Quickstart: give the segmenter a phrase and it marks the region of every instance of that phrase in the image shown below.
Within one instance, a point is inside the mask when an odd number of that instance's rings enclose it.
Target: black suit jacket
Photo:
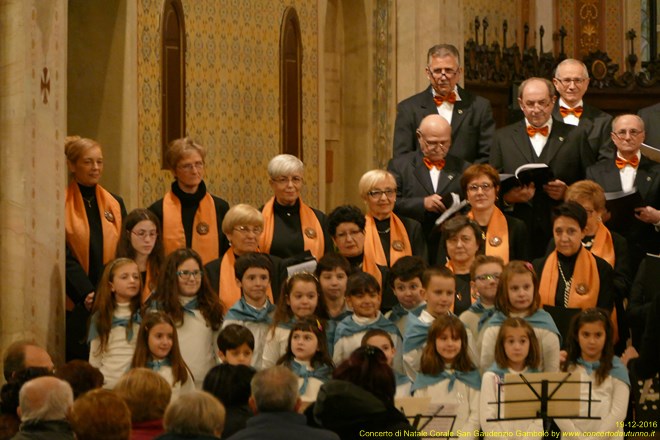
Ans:
[[[460,158],[449,155],[445,158],[446,164],[440,175],[436,192],[433,190],[433,186],[429,171],[424,163],[421,151],[417,151],[389,160],[388,169],[395,177],[397,184],[397,198],[394,210],[397,215],[409,217],[420,222],[426,235],[430,232],[440,214],[428,212],[424,209],[424,198],[433,194],[446,195],[452,192],[459,194],[463,198],[459,180],[462,173],[470,164]]]
[[[616,231],[627,239],[630,252],[630,267],[637,268],[644,255],[648,252],[657,253],[660,249],[660,233],[656,232],[654,226],[635,219],[631,227],[625,230]],[[642,156],[637,171],[635,182],[635,186],[640,194],[645,205],[660,209],[660,164]],[[622,191],[620,173],[614,160],[600,162],[588,168],[586,177],[601,185],[605,192],[617,192]]]
[[[491,105],[489,101],[458,87],[458,93],[461,99],[454,104],[451,123],[452,129],[452,144],[450,153],[471,163],[476,162],[483,163],[487,162],[492,138],[495,128]],[[393,154],[395,158],[410,152],[419,151],[419,145],[416,134],[416,130],[424,117],[434,114],[438,114],[430,86],[427,89],[400,102],[397,107],[397,115],[395,123],[393,147]]]
[[[583,113],[579,119],[579,123],[578,128],[585,131],[586,137],[593,154],[597,161],[614,158],[616,149],[610,135],[611,129],[612,116],[595,107],[585,104],[583,106]],[[557,100],[552,115],[555,119],[562,121],[562,117],[559,111],[559,100]]]
[[[586,168],[595,162],[595,158],[586,140],[584,132],[555,119],[546,144],[538,161],[540,163],[546,163],[552,170],[555,177],[568,185],[584,178]],[[498,130],[495,134],[491,150],[490,163],[501,173],[513,174],[520,165],[536,162],[524,119]],[[552,235],[551,214],[552,208],[561,202],[552,199],[540,188],[536,188],[535,197],[527,204],[516,204],[510,212],[505,212],[525,221],[528,231],[531,245],[532,257],[544,256],[547,244]]]
[[[639,110],[638,114],[644,122],[645,126],[645,143],[656,148],[660,148],[660,103]]]

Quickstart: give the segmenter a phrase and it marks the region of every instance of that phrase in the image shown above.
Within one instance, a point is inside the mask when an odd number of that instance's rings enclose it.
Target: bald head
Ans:
[[[16,373],[29,368],[44,368],[52,371],[54,366],[50,355],[41,347],[29,341],[17,341],[10,345],[7,349],[3,360],[5,381],[9,381]]]
[[[438,114],[434,114],[425,117],[421,122],[417,130],[417,136],[421,150],[425,157],[433,161],[444,159],[451,145],[451,127],[447,120]]]
[[[70,385],[66,382],[51,376],[43,376],[31,380],[25,383],[22,387],[19,393],[19,407],[18,412],[22,422],[33,420],[47,421],[52,420],[61,420],[65,419],[69,409],[73,403],[73,393]]]

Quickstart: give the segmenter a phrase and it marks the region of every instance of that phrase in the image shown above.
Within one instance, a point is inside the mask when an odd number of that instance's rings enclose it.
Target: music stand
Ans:
[[[403,397],[395,399],[395,405],[409,420],[413,428],[419,432],[434,431],[433,438],[457,438],[457,435],[453,435],[453,429],[456,417],[456,404],[435,404],[431,403],[431,397]],[[437,435],[440,433],[447,433],[447,436]],[[420,438],[427,438],[430,436],[422,436]],[[453,414],[447,414],[447,412],[453,412]]]
[[[488,402],[489,405],[497,405],[497,417],[487,421],[504,421],[540,418],[543,422],[543,428],[545,433],[544,438],[550,438],[550,422],[556,418],[585,419],[601,419],[592,415],[592,403],[599,401],[592,398],[592,383],[588,380],[576,380],[573,373],[562,372],[560,373],[541,373],[505,374],[504,382],[498,384],[496,402]],[[586,403],[586,416],[583,409]]]

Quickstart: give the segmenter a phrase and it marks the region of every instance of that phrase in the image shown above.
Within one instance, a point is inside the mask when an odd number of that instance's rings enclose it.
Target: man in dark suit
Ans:
[[[485,163],[488,159],[490,146],[495,128],[490,102],[484,98],[472,94],[457,86],[462,72],[458,50],[453,45],[441,44],[428,49],[428,64],[425,69],[430,85],[427,89],[400,102],[397,107],[393,146],[393,157],[398,157],[409,152],[418,151],[420,145],[415,132],[425,116],[436,114],[443,116],[451,125],[451,136],[453,143],[451,154],[472,163],[476,162]]]
[[[533,184],[515,187],[502,195],[504,210],[526,222],[532,250],[532,256],[536,258],[544,255],[548,242],[552,235],[551,209],[562,201],[567,186],[584,177],[586,167],[595,162],[595,158],[586,141],[584,132],[551,117],[551,112],[556,99],[554,87],[550,81],[542,78],[531,78],[524,81],[519,88],[518,102],[525,116],[524,120],[498,130],[495,134],[491,150],[490,163],[502,173],[513,174],[519,166],[532,163],[546,163],[553,172],[554,179],[541,188],[535,188]]]
[[[581,61],[569,58],[561,62],[556,68],[553,83],[559,93],[560,97],[554,107],[552,115],[556,119],[568,124],[576,126],[585,131],[588,142],[597,160],[613,158],[615,149],[610,137],[610,131],[612,116],[597,108],[584,103],[583,98],[587,90],[589,83],[588,69]]]
[[[641,155],[640,147],[645,138],[644,123],[638,115],[627,114],[618,116],[613,120],[611,136],[617,150],[616,160],[602,161],[592,166],[587,169],[587,177],[601,185],[606,192],[630,192],[636,188],[640,195],[645,206],[636,208],[634,215],[636,219],[630,226],[619,230],[614,229],[628,240],[632,268],[637,268],[646,252],[659,253],[660,233],[655,230],[660,226],[660,165]]]
[[[656,104],[639,110],[638,114],[643,120],[645,127],[645,143],[656,148],[660,148],[660,103]]]
[[[448,153],[452,145],[451,126],[442,116],[436,114],[427,116],[422,120],[416,132],[422,151],[413,151],[389,161],[388,169],[395,177],[397,184],[397,198],[394,210],[397,214],[415,219],[422,223],[424,234],[428,239],[429,259],[432,264],[436,258],[440,235],[434,231],[435,221],[450,205],[450,193],[461,195],[460,178],[463,171],[469,166],[468,162]]]

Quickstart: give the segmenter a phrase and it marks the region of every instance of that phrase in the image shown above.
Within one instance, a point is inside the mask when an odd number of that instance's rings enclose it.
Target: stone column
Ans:
[[[2,142],[0,158],[0,280],[0,350],[4,352],[7,346],[18,339],[30,339],[46,347],[57,364],[63,360],[64,334],[64,206],[66,166],[63,149],[66,125],[67,0],[0,0],[0,7],[0,109],[0,138]]]

